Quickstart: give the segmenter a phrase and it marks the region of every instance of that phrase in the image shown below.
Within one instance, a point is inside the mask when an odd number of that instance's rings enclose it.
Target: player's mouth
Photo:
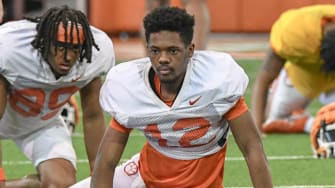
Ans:
[[[158,73],[161,75],[167,75],[171,73],[172,71],[172,69],[168,67],[164,66],[165,67],[159,67],[158,69]]]
[[[63,72],[68,72],[71,68],[72,66],[71,65],[66,63],[63,63],[59,65],[59,69]]]

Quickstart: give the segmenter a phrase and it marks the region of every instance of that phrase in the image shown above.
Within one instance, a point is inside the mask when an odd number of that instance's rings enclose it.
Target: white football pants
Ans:
[[[113,183],[113,188],[145,188],[145,185],[141,176],[139,170],[138,166],[139,154],[136,154],[129,160],[116,168]],[[71,186],[70,188],[90,188],[91,178],[92,177],[89,177]]]

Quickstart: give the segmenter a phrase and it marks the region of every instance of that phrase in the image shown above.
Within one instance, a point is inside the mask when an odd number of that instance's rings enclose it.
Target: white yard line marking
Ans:
[[[307,159],[311,159],[315,158],[311,155],[312,156],[267,156],[267,159],[270,160],[296,160]],[[245,159],[242,157],[226,157],[226,161],[241,161]]]

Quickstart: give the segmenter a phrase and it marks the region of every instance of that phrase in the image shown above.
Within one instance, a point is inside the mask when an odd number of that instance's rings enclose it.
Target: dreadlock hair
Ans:
[[[185,9],[181,9],[176,7],[163,7],[155,9],[144,18],[143,23],[144,21],[145,35],[146,41],[148,42],[151,33],[159,32],[165,30],[179,33],[181,38],[186,46],[190,44],[193,38],[193,29],[195,21],[193,16],[188,14]]]
[[[322,70],[328,73],[333,72],[335,72],[335,29],[328,31],[327,33],[322,40],[321,44],[320,55],[320,56],[324,62],[321,68],[322,68]]]
[[[84,34],[84,38],[83,44],[80,45],[81,49],[80,48],[79,62],[83,62],[84,57],[90,64],[92,56],[92,46],[94,46],[98,51],[99,49],[98,45],[95,42],[86,15],[80,11],[72,9],[65,5],[64,6],[51,8],[42,15],[42,16],[34,18],[25,18],[33,22],[38,22],[36,27],[37,33],[34,39],[31,43],[34,48],[40,51],[43,59],[47,61],[50,50],[51,44],[57,44],[57,36],[59,24],[62,23],[65,30],[65,41],[70,42],[63,46],[65,49],[65,54],[64,59],[66,56],[68,48],[72,48],[78,44],[73,44],[73,29],[74,27],[78,37],[79,30],[79,26],[81,26]],[[66,27],[70,27],[70,30],[66,29]],[[70,35],[70,39],[66,38]],[[70,33],[68,36],[68,31]]]

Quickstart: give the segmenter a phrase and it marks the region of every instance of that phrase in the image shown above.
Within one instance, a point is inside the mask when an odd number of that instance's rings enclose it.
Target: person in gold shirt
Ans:
[[[262,132],[266,134],[273,133],[309,133],[313,122],[313,117],[305,112],[305,110],[313,99],[319,98],[321,103],[326,104],[335,101],[335,5],[313,5],[289,10],[281,14],[272,27],[270,35],[270,44],[271,46],[259,71],[254,86],[252,96],[252,108],[257,125]]]

